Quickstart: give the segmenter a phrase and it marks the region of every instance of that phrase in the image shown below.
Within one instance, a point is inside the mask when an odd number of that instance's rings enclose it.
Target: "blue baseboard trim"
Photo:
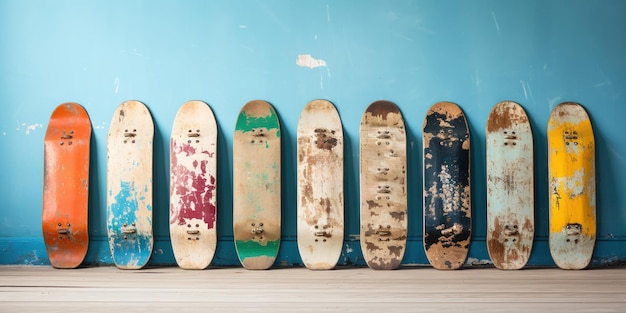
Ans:
[[[13,238],[0,238],[0,265],[50,265],[42,237]],[[597,240],[591,267],[626,266],[626,257],[624,249],[626,243],[625,239],[613,240],[604,239]],[[83,264],[87,266],[113,265],[106,238],[90,238],[89,250]],[[240,266],[232,238],[221,237],[211,266]],[[283,238],[275,266],[282,267],[292,267],[302,266],[302,262],[298,253],[296,238]],[[156,238],[152,256],[149,262],[149,266],[176,266],[169,238]],[[526,267],[556,267],[550,256],[547,238],[535,239],[531,255]],[[359,240],[345,240],[338,266],[367,266],[362,256]],[[409,238],[403,262],[407,266],[427,266],[428,262],[423,249],[423,243],[420,238]],[[491,262],[489,257],[484,239],[478,238],[471,243],[466,266],[491,266]],[[348,236],[353,238],[359,236]]]

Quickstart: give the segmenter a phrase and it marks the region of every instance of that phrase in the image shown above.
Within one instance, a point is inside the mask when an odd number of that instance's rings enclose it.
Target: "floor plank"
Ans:
[[[440,312],[448,310],[462,312],[582,312],[624,312],[626,308],[626,269],[620,268],[568,271],[556,269],[529,269],[517,271],[502,271],[491,268],[467,269],[456,271],[440,271],[424,267],[403,269],[392,271],[376,271],[366,268],[348,268],[329,271],[312,271],[302,268],[285,268],[262,271],[251,271],[240,268],[211,268],[201,271],[190,271],[172,267],[127,271],[111,267],[84,268],[73,270],[60,270],[42,266],[18,267],[3,265],[0,269],[0,312],[73,312],[77,311],[104,312],[119,310],[130,312],[362,312]]]

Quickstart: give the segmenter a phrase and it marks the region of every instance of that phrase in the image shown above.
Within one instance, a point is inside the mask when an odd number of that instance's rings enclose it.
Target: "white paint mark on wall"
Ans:
[[[94,125],[93,128],[96,129],[104,129],[106,128],[106,124],[107,123],[103,122],[102,123],[98,125]]]
[[[26,128],[26,132],[25,130],[26,135],[29,135],[31,131],[35,131],[38,128],[42,128],[42,124],[38,123],[34,123],[36,124],[26,125],[25,124]]]
[[[523,80],[520,80],[520,82],[522,86],[524,94],[526,100],[528,100],[528,92],[526,88],[526,85]]]
[[[114,81],[115,93],[116,94],[118,94],[119,89],[119,85],[120,81],[118,77],[116,77]]]
[[[247,29],[248,28],[247,25],[239,25],[239,28],[242,29]]]
[[[496,29],[500,35],[500,27],[494,11],[491,11],[492,17],[494,21]]]
[[[308,67],[312,69],[317,67],[326,66],[326,62],[325,61],[321,59],[317,59],[313,58],[310,54],[305,54],[303,55],[298,55],[296,62],[297,65],[303,67]]]
[[[6,131],[3,131],[3,136],[6,136],[7,135]]]
[[[331,21],[330,14],[329,6],[327,3],[326,8],[327,18],[327,22],[330,22]]]
[[[474,76],[471,78],[477,89],[480,89],[480,85],[482,81],[481,80],[480,78],[477,70],[474,71]]]
[[[550,106],[551,107],[557,106],[556,105],[562,98],[560,96],[556,96],[558,97],[555,97],[551,99],[547,99]]]
[[[18,126],[16,127],[16,131],[20,131],[23,129],[25,129],[25,134],[28,135],[33,131],[37,130],[37,128],[41,128],[44,126],[40,123],[28,124],[24,122],[20,122],[18,119],[17,122]],[[3,133],[6,134],[6,133],[7,132]]]
[[[352,253],[353,251],[353,249],[347,244],[345,244],[345,247],[346,253]]]

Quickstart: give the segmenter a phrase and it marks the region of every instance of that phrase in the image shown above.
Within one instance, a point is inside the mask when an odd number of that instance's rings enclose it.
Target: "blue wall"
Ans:
[[[597,143],[597,192],[598,239],[593,260],[595,265],[626,261],[626,142],[623,135],[626,82],[626,1],[361,1],[139,1],[88,1],[0,0],[0,195],[0,264],[49,264],[41,235],[43,139],[51,111],[61,102],[74,101],[86,106],[92,120],[93,134],[89,227],[92,240],[86,262],[93,264],[111,263],[106,237],[106,143],[109,124],[115,108],[125,100],[137,99],[149,106],[155,121],[154,197],[155,251],[150,264],[174,264],[168,233],[169,166],[168,145],[173,118],[179,106],[189,99],[202,99],[212,106],[219,124],[218,226],[219,242],[214,264],[238,264],[232,240],[232,135],[238,111],[250,99],[264,99],[275,105],[283,126],[283,240],[277,264],[300,264],[295,238],[296,128],[300,112],[307,102],[316,98],[328,99],[337,106],[345,128],[345,176],[346,242],[340,264],[364,264],[359,248],[358,133],[360,118],[367,105],[378,99],[392,100],[402,109],[409,133],[409,243],[404,264],[427,264],[421,241],[421,124],[428,106],[442,99],[458,103],[467,113],[472,135],[473,239],[469,255],[474,263],[486,260],[485,122],[492,105],[505,99],[523,104],[531,118],[536,144],[536,235],[530,265],[552,265],[547,243],[548,217],[546,125],[551,108],[565,100],[582,102],[593,120]],[[325,61],[325,65],[312,68],[296,64],[299,54]]]

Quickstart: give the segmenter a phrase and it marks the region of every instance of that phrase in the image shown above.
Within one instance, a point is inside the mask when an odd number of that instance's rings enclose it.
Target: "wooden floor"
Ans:
[[[528,269],[517,271],[502,271],[490,268],[465,269],[456,271],[438,271],[428,267],[404,268],[393,271],[376,271],[365,268],[348,268],[329,271],[312,271],[302,268],[273,269],[265,271],[251,271],[240,268],[212,268],[202,271],[188,271],[173,267],[125,271],[112,267],[97,267],[72,270],[60,270],[42,266],[19,267],[1,266],[0,271],[0,312],[178,312],[365,312],[548,312],[626,312],[626,268],[598,269],[578,271],[568,271],[556,269]]]

